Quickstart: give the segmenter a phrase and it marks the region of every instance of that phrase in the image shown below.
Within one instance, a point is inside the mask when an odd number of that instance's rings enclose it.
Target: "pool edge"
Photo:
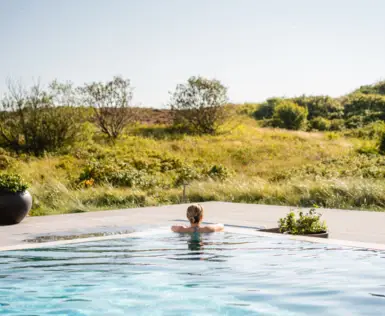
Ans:
[[[225,225],[225,232],[238,233],[270,238],[286,238],[292,240],[314,243],[329,245],[335,245],[356,248],[362,248],[372,250],[378,250],[385,251],[385,244],[373,243],[334,239],[328,239],[311,237],[276,234],[259,231],[253,228],[241,228],[229,227]],[[80,238],[69,240],[64,240],[39,243],[22,243],[14,245],[0,247],[0,252],[9,251],[29,249],[34,249],[52,247],[64,245],[100,241],[108,240],[129,238],[147,236],[154,234],[161,233],[169,231],[169,227],[161,227],[157,229],[151,229],[144,231],[140,231],[129,233],[96,237]]]

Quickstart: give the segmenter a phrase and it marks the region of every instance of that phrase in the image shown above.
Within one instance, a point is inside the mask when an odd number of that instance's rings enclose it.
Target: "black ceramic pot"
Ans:
[[[327,231],[324,232],[311,234],[300,235],[302,236],[313,237],[324,238],[328,238],[329,235]],[[280,233],[279,228],[273,228],[269,229],[265,229],[259,230],[263,232],[276,233]]]
[[[24,218],[30,210],[32,206],[32,197],[28,191],[17,193],[10,193],[0,192],[0,225],[11,225],[20,223]]]

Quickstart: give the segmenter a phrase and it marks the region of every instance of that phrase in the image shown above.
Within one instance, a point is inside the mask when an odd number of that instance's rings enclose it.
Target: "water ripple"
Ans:
[[[187,315],[192,313],[206,315],[380,315],[385,311],[385,286],[384,252],[299,242],[286,239],[260,237],[225,233],[208,235],[182,235],[166,233],[153,236],[101,241],[61,246],[57,248],[46,248],[4,252],[0,253],[0,314],[35,315],[150,315]]]

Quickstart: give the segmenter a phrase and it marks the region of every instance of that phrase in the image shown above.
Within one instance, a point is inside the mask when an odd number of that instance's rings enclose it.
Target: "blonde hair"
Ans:
[[[201,220],[203,217],[203,207],[199,204],[193,204],[187,208],[187,217],[191,224],[198,224]]]

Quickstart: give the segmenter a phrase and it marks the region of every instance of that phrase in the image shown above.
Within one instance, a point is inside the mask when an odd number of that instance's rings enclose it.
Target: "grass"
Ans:
[[[182,188],[174,184],[185,168],[198,174],[187,188],[188,198],[191,202],[208,201],[224,201],[299,206],[314,206],[349,209],[385,210],[385,157],[374,153],[375,142],[337,133],[294,132],[278,129],[259,128],[252,118],[242,117],[237,123],[227,127],[217,136],[194,136],[177,134],[163,125],[140,125],[132,127],[126,134],[114,144],[110,144],[94,131],[73,147],[54,155],[37,158],[27,156],[13,157],[8,153],[2,153],[11,163],[2,168],[8,171],[18,171],[31,185],[30,191],[35,199],[31,215],[59,214],[121,208],[181,203]],[[112,172],[115,177],[127,171],[127,167],[138,169],[147,176],[130,185],[111,183],[108,172]],[[97,161],[104,169],[99,182],[82,182],[78,179],[89,163]],[[204,171],[215,165],[224,167],[229,173],[223,181],[205,176]]]

